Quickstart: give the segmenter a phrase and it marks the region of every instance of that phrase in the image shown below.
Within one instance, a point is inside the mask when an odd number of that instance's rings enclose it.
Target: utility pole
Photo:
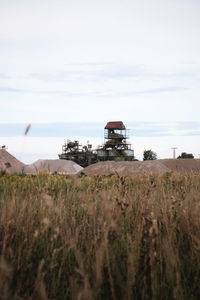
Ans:
[[[170,148],[173,149],[173,159],[177,158],[176,157],[175,151],[177,148],[178,147],[174,147]]]

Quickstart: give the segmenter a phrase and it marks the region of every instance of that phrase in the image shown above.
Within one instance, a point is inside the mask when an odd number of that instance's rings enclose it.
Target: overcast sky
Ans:
[[[181,136],[171,124],[183,122],[192,123],[192,131],[199,132],[200,88],[200,0],[59,0],[0,0],[0,124],[31,123],[33,128],[35,123],[77,122],[103,122],[118,120],[126,122],[139,122],[142,127],[144,122],[169,124],[169,137],[174,135]],[[199,154],[199,133],[198,132],[192,150]],[[185,137],[183,147],[189,144]],[[0,144],[4,144],[5,138],[1,137]],[[192,137],[187,127],[187,136]],[[174,142],[169,140],[169,146]],[[7,142],[12,141],[9,136]],[[148,130],[145,136],[149,137]]]

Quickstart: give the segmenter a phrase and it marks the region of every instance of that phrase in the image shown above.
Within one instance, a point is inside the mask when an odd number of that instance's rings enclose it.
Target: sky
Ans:
[[[200,152],[199,146],[200,126],[199,114],[200,108],[200,37],[200,0],[194,0],[47,0],[0,0],[0,145],[8,145],[8,151],[27,163],[40,158],[57,158],[65,139],[79,139],[83,143],[89,139],[95,147],[103,141],[103,129],[108,121],[122,120],[130,130],[130,139],[137,159],[141,159],[144,150],[153,148],[157,153],[159,158],[172,157],[172,147],[178,147],[177,154],[186,151],[198,157]],[[31,129],[27,136],[23,136],[27,124],[32,124]]]

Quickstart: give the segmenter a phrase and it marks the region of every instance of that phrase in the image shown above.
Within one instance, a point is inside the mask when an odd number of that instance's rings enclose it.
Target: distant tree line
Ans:
[[[157,154],[151,150],[145,150],[143,154],[143,161],[150,160],[156,160],[157,158]]]
[[[182,152],[181,155],[178,156],[177,159],[186,159],[190,158],[193,159],[194,157],[195,156],[191,153]]]
[[[157,158],[157,154],[151,150],[145,150],[143,153],[143,161],[150,160],[156,160]],[[194,157],[195,156],[191,153],[182,152],[181,155],[178,156],[177,159],[193,159]]]

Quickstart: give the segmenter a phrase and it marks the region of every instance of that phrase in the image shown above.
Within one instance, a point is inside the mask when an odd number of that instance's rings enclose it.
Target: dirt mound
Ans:
[[[18,160],[4,149],[0,149],[0,171],[4,171],[9,174],[18,173],[22,173],[26,165],[21,162]]]
[[[128,175],[139,174],[150,173],[161,174],[166,172],[170,169],[160,162],[161,161],[155,160],[157,161],[141,161],[143,162],[135,161],[131,162],[127,161],[119,162],[111,161],[101,162],[91,165],[87,167],[82,170],[86,175],[95,175],[93,174],[102,175],[106,175],[118,173],[120,175]]]
[[[200,171],[200,159],[163,159],[158,161],[162,162],[161,163],[171,170],[176,172],[185,173],[191,173],[189,172],[199,173]]]
[[[160,160],[149,161],[119,162],[111,161],[101,162],[91,165],[82,170],[86,175],[95,175],[93,174],[102,175],[106,175],[118,173],[120,175],[128,175],[149,173],[160,174],[164,173],[168,171],[172,171],[177,172],[182,174],[195,173],[200,173],[200,159],[162,159]]]
[[[9,174],[20,173],[35,174],[39,172],[49,171],[51,173],[58,172],[56,173],[65,174],[75,174],[82,170],[82,167],[72,161],[62,160],[57,159],[53,160],[52,159],[48,160],[39,160],[30,165],[26,165],[18,160],[4,149],[0,149],[0,171],[4,171]]]
[[[26,165],[18,160],[4,149],[0,149],[0,171],[5,171],[9,174],[18,173],[24,173],[22,172],[33,174],[40,172],[48,171],[52,173],[56,172],[62,174],[75,174],[82,171],[87,175],[95,175],[93,174],[102,175],[106,175],[118,173],[120,175],[128,175],[150,173],[161,174],[171,170],[182,174],[189,173],[200,173],[200,159],[164,159],[152,161],[137,161],[131,162],[125,161],[118,162],[112,161],[100,162],[89,166],[84,169],[73,161],[64,160],[56,159],[43,160],[39,160],[30,165]]]
[[[32,164],[29,165],[25,167],[25,172],[28,173],[35,174],[39,172],[49,171],[51,173],[58,172],[56,173],[63,174],[75,174],[82,170],[82,167],[75,163],[75,162],[67,160],[54,159],[50,159],[46,160],[40,159],[42,160],[38,160]]]

